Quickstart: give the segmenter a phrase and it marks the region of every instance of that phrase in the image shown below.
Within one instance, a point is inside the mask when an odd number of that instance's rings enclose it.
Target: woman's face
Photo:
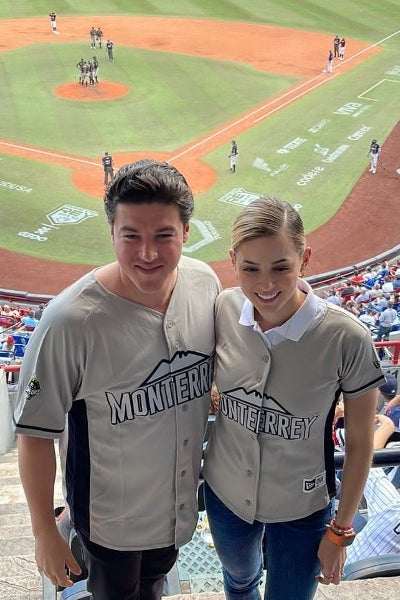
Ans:
[[[271,237],[259,237],[242,243],[235,253],[231,250],[230,254],[240,287],[247,298],[251,301],[255,308],[255,318],[263,330],[281,325],[291,317],[300,307],[305,299],[305,294],[298,289],[297,284],[298,279],[309,260],[311,252],[310,248],[306,249],[300,257],[292,242],[287,236],[282,233]]]

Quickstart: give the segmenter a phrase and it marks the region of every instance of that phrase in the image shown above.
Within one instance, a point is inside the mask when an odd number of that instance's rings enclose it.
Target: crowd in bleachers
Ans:
[[[29,340],[30,335],[36,327],[40,319],[45,306],[41,304],[35,308],[31,307],[26,308],[19,306],[11,306],[8,304],[0,305],[0,359],[7,362],[19,361],[23,356],[25,352],[25,348]]]
[[[341,307],[355,315],[371,332],[375,341],[386,341],[392,339],[392,333],[400,330],[400,260],[391,265],[386,261],[376,268],[368,267],[364,272],[353,276],[338,286],[326,292],[326,300]]]

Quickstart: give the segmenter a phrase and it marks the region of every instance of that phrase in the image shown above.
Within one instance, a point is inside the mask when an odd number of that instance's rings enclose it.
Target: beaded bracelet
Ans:
[[[354,530],[353,525],[342,527],[337,526],[336,521],[336,519],[332,519],[329,524],[329,526],[335,533],[340,534],[350,533],[354,532]]]

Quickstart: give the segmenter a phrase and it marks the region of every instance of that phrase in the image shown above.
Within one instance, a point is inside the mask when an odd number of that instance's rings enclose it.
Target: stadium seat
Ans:
[[[368,579],[376,577],[396,577],[400,576],[400,556],[396,554],[391,554],[389,555],[383,555],[361,560],[345,565],[343,581],[347,581],[364,579]]]

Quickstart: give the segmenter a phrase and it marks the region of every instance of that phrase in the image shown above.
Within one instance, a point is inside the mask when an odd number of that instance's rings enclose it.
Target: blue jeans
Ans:
[[[260,600],[260,583],[263,567],[263,541],[265,545],[267,579],[264,600],[311,600],[316,592],[317,584],[315,577],[320,571],[320,565],[317,554],[320,541],[326,531],[326,525],[332,517],[332,504],[303,519],[281,523],[263,523],[256,521],[250,524],[239,518],[223,504],[206,483],[205,488],[205,502],[210,528],[217,553],[222,565],[225,593],[227,600]]]

